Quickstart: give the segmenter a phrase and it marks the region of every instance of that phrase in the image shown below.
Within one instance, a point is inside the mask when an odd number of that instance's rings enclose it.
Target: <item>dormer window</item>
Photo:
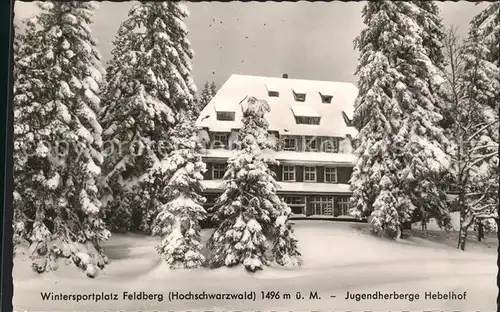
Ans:
[[[294,90],[293,92],[295,100],[295,101],[300,102],[305,102],[306,98],[306,93],[300,92]]]
[[[221,111],[223,112],[217,112],[217,120],[224,121],[234,121],[235,119],[235,112],[227,112]]]
[[[276,87],[266,84],[266,87],[268,91],[268,96],[271,97],[279,97],[279,92]]]
[[[304,124],[319,125],[321,116],[319,114],[314,108],[308,105],[302,104],[296,104],[291,106],[291,108],[295,117],[296,123],[299,124]]]
[[[215,106],[216,116],[217,120],[222,121],[234,121],[235,119],[235,110],[231,102],[222,100],[217,100],[215,103],[214,108]]]
[[[311,117],[301,116],[297,116],[295,117],[297,125],[298,124],[304,124],[315,125],[319,125],[320,123],[320,117]]]
[[[320,92],[320,96],[321,96],[322,103],[329,104],[331,103],[333,96],[328,94],[325,94]]]

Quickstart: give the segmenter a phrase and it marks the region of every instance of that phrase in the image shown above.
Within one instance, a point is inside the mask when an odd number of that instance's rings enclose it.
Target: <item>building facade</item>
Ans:
[[[277,149],[269,152],[280,164],[269,167],[274,173],[279,186],[278,193],[292,209],[294,218],[350,218],[348,212],[351,193],[348,185],[355,159],[352,150],[351,138],[357,135],[351,120],[357,89],[353,84],[348,83],[290,79],[285,75],[281,78],[238,75],[232,75],[203,110],[197,122],[200,138],[205,146],[202,156],[208,168],[203,180],[204,195],[207,199],[205,206],[208,212],[224,189],[223,176],[227,168],[227,160],[231,155],[234,141],[237,140],[246,99],[251,96],[269,103],[271,110],[266,116],[269,126],[270,140],[275,140]]]

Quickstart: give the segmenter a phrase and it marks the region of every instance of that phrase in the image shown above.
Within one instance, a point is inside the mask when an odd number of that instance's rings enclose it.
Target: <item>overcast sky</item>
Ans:
[[[334,81],[356,82],[355,71],[358,54],[353,48],[352,41],[364,27],[361,16],[362,2],[264,2],[242,2],[235,1],[227,3],[215,2],[186,3],[192,14],[186,21],[192,46],[195,52],[193,75],[196,83],[200,89],[206,80],[213,81],[220,87],[232,73],[278,77],[283,73],[288,73],[290,78],[295,78]],[[110,57],[111,43],[121,22],[126,18],[128,11],[134,2],[100,2],[92,27],[95,36],[99,42],[99,48],[106,62]],[[439,2],[445,26],[456,25],[461,35],[466,35],[469,21],[487,5],[464,1],[456,2]],[[37,11],[34,3],[15,1],[15,20],[31,16]]]

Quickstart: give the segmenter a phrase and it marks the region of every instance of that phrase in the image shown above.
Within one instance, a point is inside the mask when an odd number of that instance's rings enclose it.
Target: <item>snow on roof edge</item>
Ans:
[[[342,194],[351,194],[350,185],[346,184],[322,183],[294,182],[285,182],[277,181],[278,188],[277,191],[279,193],[291,192],[296,193],[319,193]],[[200,180],[202,186],[205,191],[223,191],[225,187],[225,180]]]

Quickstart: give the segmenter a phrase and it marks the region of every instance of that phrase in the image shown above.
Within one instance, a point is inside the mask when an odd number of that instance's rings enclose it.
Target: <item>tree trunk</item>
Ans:
[[[402,223],[401,223],[398,230],[397,237],[398,239],[402,239],[405,238],[404,234],[404,230],[406,230],[410,231],[411,229],[412,222],[410,221],[406,221]]]
[[[421,230],[424,232],[428,231],[427,230],[427,223],[425,219],[426,218],[422,218],[421,225]]]
[[[396,237],[396,239],[401,239],[402,237],[402,226],[400,226],[402,225],[398,226]]]
[[[479,242],[481,242],[484,237],[484,232],[483,223],[481,222],[479,222],[478,227],[478,237],[477,237]]]
[[[420,211],[421,215],[421,229],[422,231],[426,231],[426,226],[427,226],[426,222],[426,218],[425,211],[423,210]]]
[[[466,214],[465,199],[465,195],[462,191],[459,195],[459,200],[458,202],[460,214],[460,228],[458,238],[457,249],[464,250],[465,248],[466,241],[467,235]]]
[[[463,251],[465,250],[466,241],[467,237],[467,229],[461,227],[459,233],[458,244],[457,248]]]

